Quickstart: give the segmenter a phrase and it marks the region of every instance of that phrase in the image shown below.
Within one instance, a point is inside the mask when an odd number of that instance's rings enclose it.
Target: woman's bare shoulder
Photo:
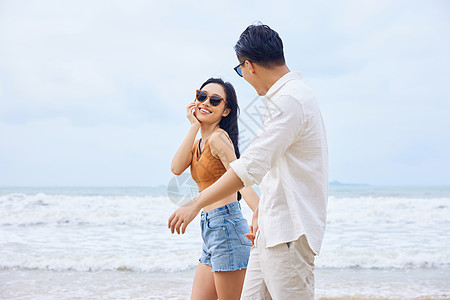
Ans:
[[[222,130],[218,131],[214,132],[209,139],[210,141],[210,145],[211,153],[212,153],[214,157],[219,158],[219,153],[227,154],[225,155],[228,156],[234,153],[234,149],[233,145],[226,132]]]
[[[211,144],[212,143],[219,144],[216,146],[219,146],[223,144],[221,143],[227,144],[231,144],[232,146],[232,142],[228,134],[225,130],[221,129],[217,129],[213,134],[212,133],[209,139]]]

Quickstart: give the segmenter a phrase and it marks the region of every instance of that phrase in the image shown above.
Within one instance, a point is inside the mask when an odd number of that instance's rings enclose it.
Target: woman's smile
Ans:
[[[203,114],[210,114],[212,113],[209,109],[202,107],[198,107],[198,111]]]

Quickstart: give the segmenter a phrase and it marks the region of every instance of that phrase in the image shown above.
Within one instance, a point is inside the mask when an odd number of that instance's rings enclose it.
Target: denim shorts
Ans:
[[[228,204],[205,213],[201,212],[201,224],[203,243],[202,250],[202,254],[199,261],[206,265],[211,266],[213,272],[218,271],[232,271],[240,269],[247,268],[251,247],[251,242],[243,235],[249,232],[249,227],[247,221],[243,216],[238,201],[236,201]]]

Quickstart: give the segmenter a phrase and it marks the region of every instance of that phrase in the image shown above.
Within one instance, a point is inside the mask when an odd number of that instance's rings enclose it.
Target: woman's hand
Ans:
[[[192,125],[200,126],[201,125],[199,120],[197,118],[195,114],[195,102],[191,102],[187,107],[187,117]]]

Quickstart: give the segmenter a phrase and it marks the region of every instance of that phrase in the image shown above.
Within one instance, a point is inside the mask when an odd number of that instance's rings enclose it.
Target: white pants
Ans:
[[[306,236],[302,235],[298,240],[287,243],[283,243],[272,247],[266,248],[265,240],[258,229],[255,240],[255,243],[251,251],[243,288],[241,299],[249,299],[253,300],[266,299],[282,300],[293,299],[299,300],[308,299],[314,299],[314,254],[307,243]]]

